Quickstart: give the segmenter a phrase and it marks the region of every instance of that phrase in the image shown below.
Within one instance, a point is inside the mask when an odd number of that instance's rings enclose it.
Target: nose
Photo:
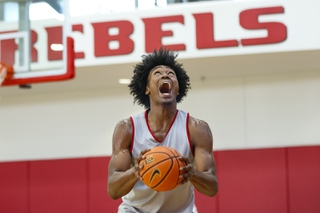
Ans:
[[[168,72],[166,71],[162,71],[161,74],[162,77],[168,76]]]
[[[164,72],[162,75],[162,78],[169,78],[169,73],[168,72]]]

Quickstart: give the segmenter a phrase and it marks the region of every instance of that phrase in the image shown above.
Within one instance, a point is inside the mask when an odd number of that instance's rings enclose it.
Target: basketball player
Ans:
[[[112,154],[108,168],[108,192],[112,199],[122,198],[123,202],[118,209],[118,213],[193,213],[197,212],[195,205],[194,188],[203,194],[212,197],[217,193],[218,189],[215,161],[212,153],[213,145],[213,139],[211,131],[207,123],[190,116],[186,112],[177,109],[177,103],[181,102],[190,88],[189,77],[186,72],[176,60],[177,55],[168,50],[161,49],[148,55],[144,55],[142,62],[135,66],[132,80],[129,85],[130,91],[134,98],[134,102],[145,107],[146,111],[119,122],[114,129]],[[139,179],[139,161],[146,157],[142,156],[151,148],[156,146],[170,146],[181,153],[187,166],[180,168],[185,171],[184,180],[177,188],[164,192],[157,192],[149,188]]]

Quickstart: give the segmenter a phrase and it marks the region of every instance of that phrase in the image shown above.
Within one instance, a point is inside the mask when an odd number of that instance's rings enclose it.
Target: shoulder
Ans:
[[[205,129],[209,128],[210,130],[210,128],[207,122],[203,120],[195,118],[196,117],[189,116],[188,124],[189,128],[189,129],[193,129],[195,130],[200,129],[200,130],[204,128]]]
[[[196,145],[200,143],[208,142],[211,143],[213,142],[213,138],[211,130],[207,122],[203,120],[195,118],[191,116],[190,115],[188,123],[188,127],[190,135],[191,140],[194,145]]]
[[[122,134],[127,133],[131,134],[132,132],[132,123],[131,118],[127,118],[119,121],[118,122],[115,127],[115,133],[119,132],[120,133]]]
[[[130,117],[119,121],[116,125],[115,130],[124,131],[132,133],[133,128],[136,122],[138,122],[142,120],[145,120],[145,115],[146,111],[139,113],[134,115]]]
[[[113,140],[112,138],[113,144],[113,152],[115,152],[115,153],[120,150],[122,150],[129,149],[132,141],[132,134],[133,136],[132,128],[132,124],[130,118],[128,118],[126,119],[120,120],[116,125],[113,134]]]

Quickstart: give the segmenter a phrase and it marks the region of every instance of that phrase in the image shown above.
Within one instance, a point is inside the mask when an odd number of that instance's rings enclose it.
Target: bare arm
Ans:
[[[137,162],[133,168],[131,165],[131,154],[129,150],[132,138],[132,126],[130,119],[125,120],[121,121],[116,125],[113,135],[112,154],[108,167],[108,193],[112,199],[117,199],[129,193],[135,184],[139,179],[139,177],[137,173],[138,169],[134,167],[138,165]]]
[[[210,128],[206,122],[190,117],[189,124],[189,130],[191,139],[195,148],[194,161],[195,159],[195,169],[190,163],[186,166],[188,167],[187,172],[187,177],[188,179],[200,193],[214,197],[218,190],[218,182],[216,174],[216,167],[212,151],[213,149],[213,137]]]

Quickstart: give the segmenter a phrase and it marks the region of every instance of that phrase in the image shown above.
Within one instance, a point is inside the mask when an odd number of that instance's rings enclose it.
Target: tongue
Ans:
[[[165,83],[161,86],[160,91],[162,93],[169,93],[170,92],[169,85],[168,83]]]
[[[169,89],[160,89],[160,92],[163,93],[169,93],[170,92]]]

